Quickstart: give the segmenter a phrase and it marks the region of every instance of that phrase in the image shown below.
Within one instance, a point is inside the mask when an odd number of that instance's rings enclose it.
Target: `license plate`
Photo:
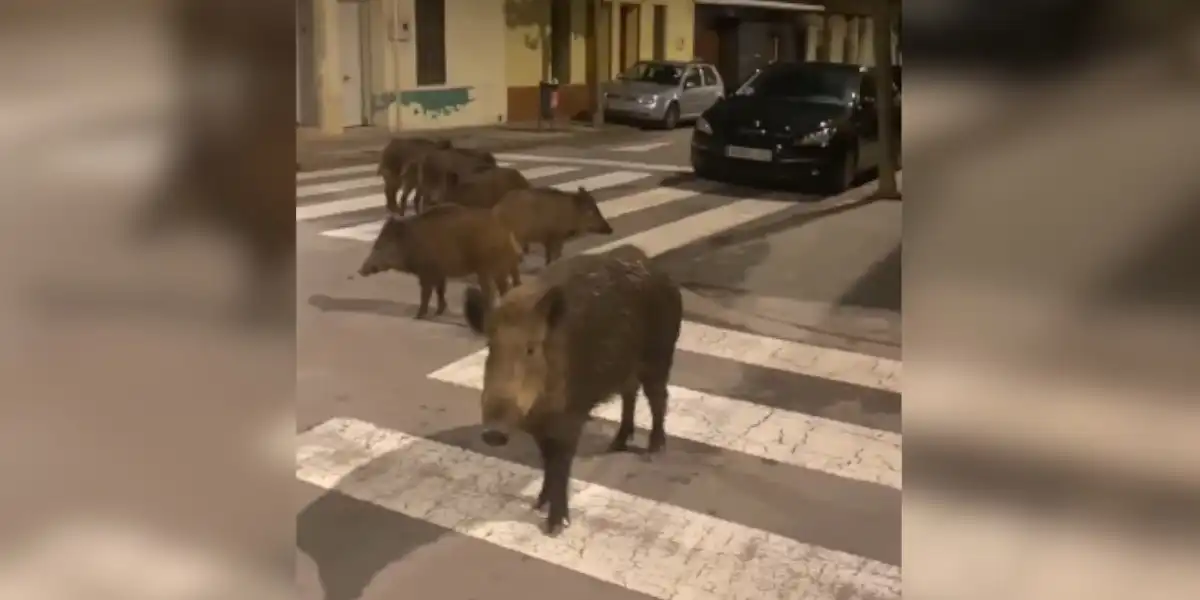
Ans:
[[[764,149],[748,148],[736,146],[726,146],[726,155],[731,158],[735,158],[766,162],[772,161],[772,151]]]

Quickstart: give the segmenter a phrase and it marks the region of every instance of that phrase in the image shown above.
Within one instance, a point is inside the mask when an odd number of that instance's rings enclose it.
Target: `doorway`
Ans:
[[[342,77],[343,127],[354,127],[366,125],[366,112],[364,108],[364,99],[362,15],[363,4],[359,2],[338,2],[338,35],[341,73]]]
[[[619,65],[622,72],[626,70],[639,60],[640,50],[640,5],[632,4],[621,4],[620,9],[620,32]]]

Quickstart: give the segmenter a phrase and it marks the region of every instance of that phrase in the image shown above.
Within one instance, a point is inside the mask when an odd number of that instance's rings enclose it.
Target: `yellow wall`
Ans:
[[[667,59],[686,60],[693,57],[693,30],[694,4],[692,0],[627,0],[622,2],[604,2],[600,23],[600,30],[605,33],[600,41],[602,71],[610,78],[617,74],[620,48],[617,42],[619,30],[611,25],[619,22],[620,4],[641,4],[639,58],[650,59],[653,55],[653,4],[666,5]],[[543,24],[549,21],[549,0],[530,0],[531,6],[520,17],[520,24],[511,19],[505,36],[507,57],[506,64],[507,85],[512,87],[535,86],[545,74],[545,56],[542,45],[549,40],[549,28],[542,31],[539,25],[529,22],[540,14]],[[555,0],[571,2],[571,16],[573,28],[571,47],[571,84],[583,84],[587,82],[589,36],[586,30],[587,14],[591,9],[587,0]]]
[[[522,9],[520,13],[509,13],[504,15],[503,27],[505,44],[506,61],[504,71],[507,87],[536,86],[543,76],[546,68],[543,43],[549,43],[549,0],[521,0]]]
[[[503,120],[507,112],[505,19],[502,0],[445,0],[447,81],[445,85],[418,87],[416,83],[416,25],[412,0],[369,0],[370,72],[372,107],[371,122],[395,129],[423,129],[492,124]],[[393,15],[410,24],[410,32],[406,42],[388,39]]]

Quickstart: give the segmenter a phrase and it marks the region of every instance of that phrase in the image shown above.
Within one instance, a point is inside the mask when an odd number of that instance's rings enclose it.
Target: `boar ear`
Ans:
[[[558,326],[565,315],[566,309],[566,296],[561,286],[553,286],[546,291],[534,307],[536,312],[545,319],[548,327],[552,329]]]

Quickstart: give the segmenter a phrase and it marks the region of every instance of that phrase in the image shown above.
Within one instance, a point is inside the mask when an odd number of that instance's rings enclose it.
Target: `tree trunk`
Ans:
[[[895,121],[896,117],[894,109],[895,96],[893,86],[892,25],[891,21],[893,12],[890,7],[890,0],[876,0],[874,15],[875,22],[873,27],[876,83],[878,101],[877,106],[882,155],[880,159],[877,198],[900,198],[896,177],[899,142]]]
[[[593,100],[592,123],[595,128],[600,128],[604,126],[603,95],[603,85],[604,77],[601,72],[602,68],[601,23],[603,8],[601,0],[591,0],[592,20],[592,28],[591,35],[593,47],[593,81],[591,82],[593,94]]]

